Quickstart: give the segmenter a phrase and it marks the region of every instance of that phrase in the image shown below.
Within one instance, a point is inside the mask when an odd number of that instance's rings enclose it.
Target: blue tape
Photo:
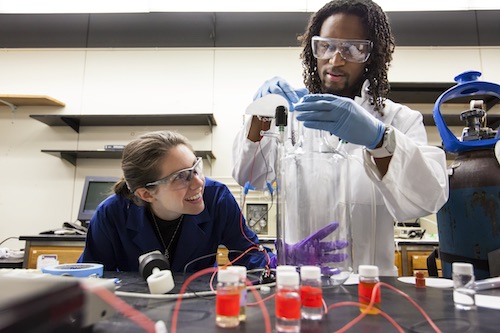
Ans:
[[[91,264],[83,263],[81,264],[65,264],[45,267],[41,268],[43,273],[47,273],[53,275],[57,275],[79,277],[83,277],[96,276],[103,277],[103,264]]]
[[[274,190],[271,183],[270,182],[266,182],[267,187],[271,195],[272,193],[273,195]]]
[[[249,190],[255,190],[255,188],[250,184],[251,183],[247,181],[245,184],[244,189],[244,193],[245,195],[248,194]]]

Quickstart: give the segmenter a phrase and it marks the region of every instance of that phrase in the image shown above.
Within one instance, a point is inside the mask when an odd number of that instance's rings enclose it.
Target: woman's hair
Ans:
[[[171,149],[179,145],[184,145],[193,151],[193,149],[187,138],[178,133],[169,131],[158,131],[156,132],[150,132],[142,135],[127,144],[123,152],[121,168],[123,172],[123,178],[116,183],[113,189],[116,194],[121,195],[132,200],[138,204],[143,205],[148,204],[138,197],[134,195],[135,190],[150,182],[158,180],[161,176],[161,169],[164,159],[168,154]]]
[[[368,34],[368,39],[373,42],[373,48],[368,62],[366,62],[365,73],[365,78],[368,79],[370,84],[368,93],[372,98],[372,102],[375,106],[375,110],[381,112],[383,108],[383,104],[390,90],[387,74],[394,50],[395,44],[387,16],[384,12],[377,4],[370,0],[334,0],[325,5],[310,18],[306,32],[298,38],[304,48],[301,54],[303,69],[303,76],[305,85],[310,93],[321,93],[321,83],[317,69],[317,61],[312,52],[311,40],[313,36],[320,34],[321,26],[326,19],[336,13],[342,13],[359,16]]]

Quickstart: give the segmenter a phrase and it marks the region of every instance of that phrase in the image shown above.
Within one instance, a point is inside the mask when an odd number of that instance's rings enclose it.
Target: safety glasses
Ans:
[[[147,183],[144,187],[149,187],[158,185],[162,184],[166,184],[169,189],[176,190],[182,189],[188,187],[191,181],[194,173],[195,174],[200,176],[203,175],[203,163],[201,157],[197,157],[196,161],[192,167],[179,170],[165,177],[153,182]]]
[[[372,42],[368,40],[350,40],[330,38],[316,36],[312,36],[312,49],[314,57],[318,59],[330,59],[334,57],[337,52],[340,54],[343,59],[350,62],[363,63],[367,61],[373,46]]]

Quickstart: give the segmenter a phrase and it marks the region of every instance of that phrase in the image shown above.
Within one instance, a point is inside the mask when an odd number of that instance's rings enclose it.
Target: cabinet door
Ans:
[[[37,264],[38,256],[43,255],[57,255],[58,260],[60,264],[77,263],[76,262],[82,253],[84,248],[83,246],[31,246],[29,255],[27,268],[36,269]]]
[[[428,275],[427,258],[431,253],[431,251],[409,251],[407,254],[408,265],[408,269],[410,273],[414,276],[418,271],[422,271],[427,278]],[[442,277],[441,268],[441,264],[440,260],[436,260],[436,265],[438,269],[438,275]]]
[[[397,267],[398,271],[398,276],[402,276],[403,275],[402,264],[402,257],[401,252],[397,251],[396,250],[394,257],[394,265]]]

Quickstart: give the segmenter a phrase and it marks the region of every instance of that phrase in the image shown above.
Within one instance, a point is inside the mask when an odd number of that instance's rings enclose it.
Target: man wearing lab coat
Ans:
[[[394,48],[394,40],[386,15],[378,5],[369,0],[333,0],[312,16],[306,31],[301,37],[303,49],[301,56],[304,69],[304,82],[307,89],[294,89],[284,79],[277,77],[267,81],[257,91],[254,101],[268,94],[279,94],[289,102],[289,110],[295,112],[299,121],[303,121],[305,127],[331,132],[330,144],[334,147],[341,139],[344,143],[343,149],[360,163],[352,163],[350,184],[351,192],[353,269],[362,264],[378,265],[381,275],[398,275],[394,263],[394,222],[418,218],[437,212],[448,200],[448,183],[445,154],[440,148],[428,145],[421,113],[386,99],[389,89],[387,72]],[[262,190],[276,179],[277,139],[267,136],[260,136],[261,130],[275,130],[275,121],[251,115],[236,137],[233,146],[234,169],[233,176],[240,185],[250,182],[254,188]]]

